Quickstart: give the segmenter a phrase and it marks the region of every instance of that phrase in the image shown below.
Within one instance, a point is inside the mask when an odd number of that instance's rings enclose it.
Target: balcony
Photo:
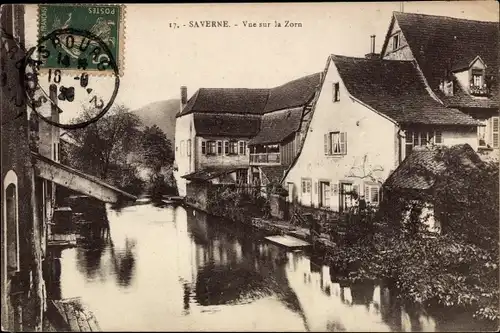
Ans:
[[[280,153],[278,152],[276,153],[251,153],[250,156],[250,164],[253,165],[279,165],[281,162],[280,157]]]
[[[484,96],[489,96],[490,93],[489,88],[485,85],[481,86],[471,85],[470,88],[470,94],[474,96],[481,96],[486,97]]]

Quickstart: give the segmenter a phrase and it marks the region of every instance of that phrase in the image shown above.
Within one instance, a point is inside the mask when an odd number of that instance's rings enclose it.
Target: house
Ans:
[[[465,144],[448,147],[444,146],[435,146],[419,147],[413,150],[411,154],[407,157],[389,177],[383,185],[384,191],[384,203],[390,206],[390,210],[397,210],[397,214],[396,221],[408,221],[413,213],[418,216],[418,220],[427,225],[428,231],[439,233],[443,232],[443,227],[439,217],[439,205],[436,205],[435,198],[435,189],[439,182],[442,175],[451,168],[460,168],[463,170],[471,170],[475,168],[480,168],[484,163],[479,156],[470,145]],[[401,201],[402,198],[407,203],[401,207],[396,204],[396,201]],[[459,163],[448,163],[444,157],[446,153],[449,159]]]
[[[498,158],[499,138],[499,105],[500,101],[499,68],[499,31],[498,22],[486,22],[430,15],[395,12],[392,17],[388,31],[382,48],[381,57],[387,59],[407,60],[414,61],[419,71],[424,78],[429,89],[429,93],[449,108],[456,108],[478,120],[482,124],[477,129],[477,146],[479,154],[492,158]]]
[[[199,182],[224,183],[246,183],[262,185],[274,181],[279,182],[286,168],[296,155],[304,126],[310,118],[310,104],[319,86],[320,72],[287,83],[270,89],[222,88],[201,88],[187,101],[187,87],[181,87],[181,111],[176,118],[175,157],[177,169],[175,174],[180,196],[187,196],[187,183]]]
[[[60,135],[58,127],[52,126],[32,114],[28,114],[26,104],[14,99],[25,94],[25,87],[19,80],[8,79],[1,89],[2,131],[1,141],[2,149],[1,174],[2,193],[1,197],[2,215],[1,238],[1,322],[2,330],[13,331],[41,331],[46,307],[46,293],[44,272],[49,264],[48,253],[55,247],[50,242],[52,234],[49,227],[56,209],[55,200],[56,186],[65,187],[88,195],[106,202],[116,202],[120,200],[135,200],[134,196],[103,182],[96,178],[66,166],[60,163]],[[17,65],[26,55],[20,45],[24,45],[24,5],[2,5],[1,28],[7,33],[2,35],[1,57],[5,62],[4,72],[9,79],[19,77]],[[51,87],[50,96],[54,102],[39,110],[46,117],[58,123],[60,111],[56,106],[55,90]]]
[[[368,204],[378,205],[380,201],[380,189],[383,182],[405,157],[416,147],[430,144],[451,145],[461,142],[477,147],[476,133],[477,123],[472,117],[456,109],[445,107],[429,93],[426,83],[414,61],[388,60],[373,57],[373,51],[364,58],[357,58],[333,55],[328,58],[319,95],[312,108],[312,116],[302,149],[287,171],[282,183],[296,192],[292,200],[301,205],[343,211],[354,204],[357,195],[363,195]]]

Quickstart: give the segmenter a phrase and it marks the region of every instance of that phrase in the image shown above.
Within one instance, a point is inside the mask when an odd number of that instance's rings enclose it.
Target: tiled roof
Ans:
[[[227,88],[200,88],[190,99],[181,113],[183,115],[194,112],[219,113],[252,114],[261,114],[265,106],[268,95],[268,89]]]
[[[445,171],[447,167],[444,161],[440,157],[445,151],[449,151],[454,157],[460,158],[460,167],[473,167],[478,166],[483,163],[480,158],[474,150],[467,144],[463,144],[450,147],[441,146],[427,147],[416,147],[411,153],[388,178],[384,183],[384,187],[391,188],[425,190],[430,189],[434,184],[438,175]]]
[[[404,61],[356,58],[334,55],[332,58],[347,89],[352,96],[393,120],[401,124],[457,125],[474,125],[478,124],[473,118],[456,109],[447,108],[431,97],[422,78],[419,74],[413,62],[409,61]]]
[[[207,181],[227,174],[240,169],[247,169],[243,167],[233,166],[228,166],[226,167],[207,167],[201,170],[196,171],[181,177],[185,179],[190,180]]]
[[[265,107],[264,112],[269,112],[294,107],[303,106],[311,101],[316,91],[320,89],[321,79],[321,73],[315,73],[289,82],[280,86],[270,89],[267,102]]]
[[[194,113],[194,124],[197,135],[206,136],[222,136],[245,137],[254,137],[259,131],[260,121],[260,117],[256,116],[248,115],[222,114],[201,113]]]
[[[302,108],[296,108],[296,109],[281,111],[277,111],[265,114],[262,116],[261,121],[260,130],[256,136],[249,141],[249,144],[270,144],[279,143],[299,129],[302,116]]]
[[[267,112],[300,106],[302,106],[309,102],[320,87],[320,81],[321,73],[316,73],[289,82],[283,85],[270,89],[227,88],[200,88],[190,99],[182,111],[178,116],[184,115],[195,112],[212,113],[256,114],[262,114]]]
[[[499,23],[469,20],[440,16],[395,12],[394,15],[413,53],[429,84],[433,90],[438,90],[439,82],[444,76],[446,70],[462,70],[468,68],[471,62],[479,55],[487,66],[486,75],[494,75],[497,81],[492,88],[496,93],[492,94],[494,100],[498,101],[499,86],[498,82],[499,74]],[[468,106],[475,101],[469,95],[469,99],[450,99],[451,104],[461,102],[463,106]]]

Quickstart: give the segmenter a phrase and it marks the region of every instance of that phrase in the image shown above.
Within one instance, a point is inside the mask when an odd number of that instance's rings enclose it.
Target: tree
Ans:
[[[69,157],[70,165],[80,170],[103,179],[117,186],[137,194],[141,191],[144,184],[137,175],[137,168],[129,161],[131,153],[137,150],[141,137],[140,127],[141,123],[137,115],[133,114],[124,105],[118,105],[103,117],[83,128],[71,132],[77,144],[69,146],[67,153]],[[81,115],[73,120],[77,122],[87,121],[92,118],[96,111],[91,109],[85,109]]]
[[[171,142],[167,138],[165,134],[157,125],[152,125],[154,126],[144,128],[141,145],[143,154],[143,160],[145,165],[153,170],[153,173],[158,174],[162,168],[171,164],[174,159]]]
[[[73,161],[77,166],[90,173],[100,177],[106,180],[112,164],[127,164],[127,155],[136,147],[139,134],[138,128],[141,124],[139,118],[122,105],[118,105],[103,117],[96,121],[81,129],[75,130],[73,133],[78,145],[73,147]],[[85,121],[91,119],[95,111],[90,109],[85,109],[82,115],[74,120],[78,122]]]

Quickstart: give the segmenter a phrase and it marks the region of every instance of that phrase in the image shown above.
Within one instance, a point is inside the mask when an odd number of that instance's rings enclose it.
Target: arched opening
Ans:
[[[7,267],[9,274],[15,272],[19,271],[19,248],[18,225],[18,207],[17,188],[15,184],[11,183],[7,186],[5,191],[6,223],[6,228],[7,236],[6,234],[7,256]]]

